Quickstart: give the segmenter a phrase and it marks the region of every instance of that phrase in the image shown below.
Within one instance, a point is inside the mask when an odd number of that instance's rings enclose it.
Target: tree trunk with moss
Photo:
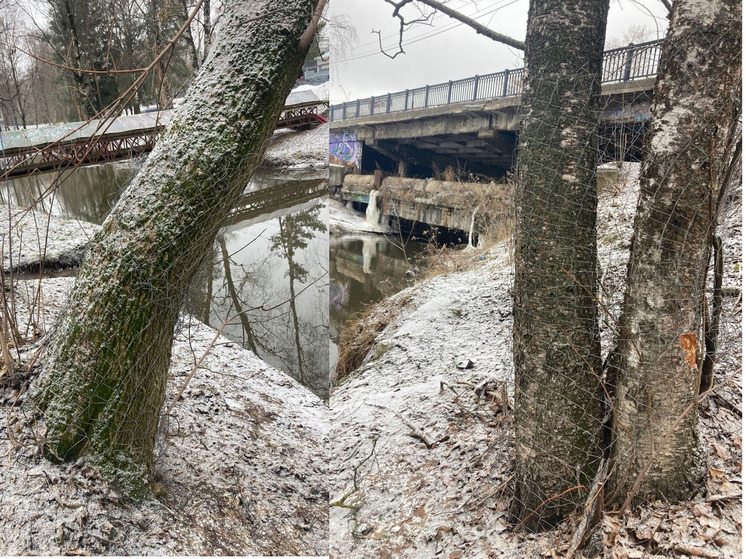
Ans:
[[[513,348],[516,383],[516,487],[512,508],[514,519],[531,529],[542,529],[557,522],[583,502],[601,456],[600,435],[602,420],[602,389],[600,383],[600,342],[595,298],[596,284],[596,195],[597,133],[600,108],[601,67],[608,0],[531,0],[526,41],[526,75],[522,101],[523,114],[518,157],[515,310]]]
[[[217,38],[183,104],[141,170],[92,241],[60,320],[34,396],[46,424],[46,456],[64,461],[87,453],[107,476],[132,495],[145,492],[165,389],[174,328],[190,280],[214,240],[222,219],[237,200],[262,157],[267,140],[272,133],[286,97],[298,75],[318,18],[311,18],[318,0],[239,0],[225,3]]]
[[[615,387],[612,463],[616,465],[611,479],[614,500],[622,504],[634,492],[631,504],[659,499],[664,501],[686,499],[700,483],[704,465],[698,437],[698,409],[694,403],[700,387],[699,366],[705,344],[703,330],[707,270],[719,203],[727,188],[734,157],[740,158],[741,2],[736,0],[697,1],[680,0],[674,2],[669,34],[664,45],[659,76],[656,84],[653,113],[645,145],[641,184],[618,347],[611,362],[610,378]]]

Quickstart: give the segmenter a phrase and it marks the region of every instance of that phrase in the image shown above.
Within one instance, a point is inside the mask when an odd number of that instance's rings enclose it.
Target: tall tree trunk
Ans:
[[[589,487],[601,454],[600,441],[602,389],[600,385],[600,346],[595,297],[596,281],[596,170],[601,66],[608,0],[531,0],[526,41],[526,77],[522,101],[523,115],[518,160],[515,308],[513,343],[515,374],[517,472],[512,514],[531,529],[540,529],[556,523],[586,498],[582,486]]]
[[[191,278],[214,239],[222,220],[240,195],[257,165],[309,46],[308,35],[316,0],[238,0],[225,4],[219,36],[186,99],[141,170],[92,241],[70,297],[61,316],[34,398],[44,417],[47,429],[46,455],[53,459],[72,459],[86,452],[109,478],[116,480],[125,491],[135,495],[145,493],[144,477],[150,470],[159,414],[164,398],[171,344],[177,316]]]
[[[195,38],[190,25],[186,29],[184,34],[187,44],[192,71],[196,74],[200,65],[200,61],[198,51],[199,45],[195,42]],[[186,0],[181,0],[181,17],[184,22],[188,19],[190,10]]]
[[[94,102],[95,96],[95,87],[92,76],[79,71],[72,71],[72,78],[74,85],[74,90],[78,103],[78,110],[86,119],[94,117],[97,112]],[[72,3],[68,0],[64,0],[63,4],[65,23],[69,25],[69,31],[71,39],[71,43],[68,50],[72,48],[72,65],[79,70],[83,69],[84,63],[81,44],[76,17],[77,14]]]
[[[206,57],[209,52],[213,39],[213,30],[211,18],[211,4],[210,0],[204,0],[202,5],[203,11],[203,57]]]
[[[615,500],[622,502],[634,491],[634,503],[655,499],[676,500],[686,498],[696,487],[703,473],[702,454],[698,440],[698,409],[692,405],[699,388],[698,359],[704,347],[702,310],[705,305],[705,277],[717,214],[717,203],[732,156],[740,110],[741,50],[741,5],[739,0],[715,0],[706,3],[692,0],[674,1],[669,33],[663,50],[650,129],[645,141],[644,161],[618,348],[611,362],[611,379],[616,378],[612,456],[616,465],[612,478]]]

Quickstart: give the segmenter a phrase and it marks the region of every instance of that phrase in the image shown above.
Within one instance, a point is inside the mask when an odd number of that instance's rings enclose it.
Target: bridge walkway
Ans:
[[[44,127],[0,132],[0,180],[41,172],[62,169],[70,167],[131,158],[151,151],[161,131],[173,117],[174,109],[157,112],[122,116],[112,120],[96,120],[68,123]],[[328,105],[328,101],[319,99],[308,90],[289,95],[276,128],[302,129],[328,121],[319,113],[318,107]]]
[[[495,73],[440,83],[332,105],[330,109],[330,119],[333,124],[360,118],[462,103],[516,97],[522,94],[524,67]],[[657,75],[663,40],[658,40],[605,51],[603,56],[602,85],[618,84],[620,92],[632,82],[653,78]]]

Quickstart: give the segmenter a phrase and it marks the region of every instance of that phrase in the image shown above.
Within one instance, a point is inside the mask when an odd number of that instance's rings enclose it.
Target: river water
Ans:
[[[331,363],[335,364],[337,357],[337,345],[340,333],[346,322],[355,318],[370,305],[393,295],[413,284],[415,277],[412,273],[422,267],[419,256],[426,248],[426,243],[413,239],[403,241],[396,236],[367,233],[348,233],[331,236],[329,248],[330,305],[330,315]]]
[[[329,362],[328,341],[329,319],[328,247],[326,185],[323,175],[288,179],[279,173],[259,171],[222,229],[190,286],[185,310],[216,329],[224,326],[223,335],[253,351],[266,361],[297,379],[320,397],[327,400]],[[138,169],[137,160],[79,168],[52,194],[37,205],[38,209],[54,214],[100,224]],[[43,174],[9,181],[7,189],[0,189],[0,202],[7,203],[8,194],[12,203],[28,207],[49,187],[51,175]]]

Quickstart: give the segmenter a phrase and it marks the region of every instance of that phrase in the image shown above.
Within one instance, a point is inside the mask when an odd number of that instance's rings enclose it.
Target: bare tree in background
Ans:
[[[21,16],[15,6],[9,5],[4,7],[0,19],[0,111],[6,126],[18,128],[26,128],[30,109],[29,97],[31,88],[31,72],[23,65],[23,56],[17,47],[25,43],[25,33]]]

